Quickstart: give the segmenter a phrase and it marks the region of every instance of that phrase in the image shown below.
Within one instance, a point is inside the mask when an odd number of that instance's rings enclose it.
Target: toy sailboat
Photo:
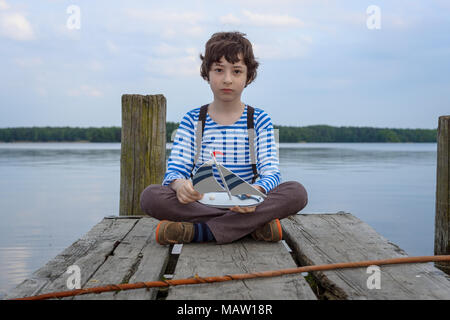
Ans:
[[[212,159],[210,161],[206,162],[197,170],[192,179],[194,189],[204,195],[202,199],[197,201],[206,205],[219,208],[230,208],[236,206],[245,207],[252,206],[256,206],[262,203],[267,196],[216,161],[215,154],[221,152],[211,152]],[[213,165],[215,165],[226,188],[223,188],[215,178],[213,174]]]

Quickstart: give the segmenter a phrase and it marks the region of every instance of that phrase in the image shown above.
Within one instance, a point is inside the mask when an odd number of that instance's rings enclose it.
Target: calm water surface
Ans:
[[[0,143],[0,296],[21,282],[89,230],[105,216],[118,215],[120,174],[120,143]],[[397,244],[410,255],[433,255],[436,175],[436,144],[406,144],[350,143],[334,144],[323,143],[319,144],[280,144],[280,165],[283,181],[296,180],[305,186],[309,194],[309,203],[302,213],[334,213],[340,211],[349,212],[367,223],[390,241]]]

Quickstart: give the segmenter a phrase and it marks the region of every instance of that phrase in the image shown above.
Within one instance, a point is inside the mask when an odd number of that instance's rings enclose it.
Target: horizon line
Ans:
[[[437,130],[439,127],[431,128],[415,128],[407,127],[409,128],[395,127],[386,127],[366,126],[368,125],[362,126],[353,125],[345,126],[339,125],[318,124],[301,126],[289,125],[285,125],[273,124],[274,128],[277,127],[303,128],[307,127],[324,126],[339,128],[363,128],[386,129],[391,129],[414,130]],[[84,129],[93,128],[121,128],[121,126],[114,125],[106,126],[71,126],[67,125],[53,126],[46,125],[40,126],[33,125],[31,126],[27,126],[5,127],[0,127],[0,129],[7,129],[30,128],[80,128]],[[179,122],[166,121],[166,125],[170,123],[179,125]]]

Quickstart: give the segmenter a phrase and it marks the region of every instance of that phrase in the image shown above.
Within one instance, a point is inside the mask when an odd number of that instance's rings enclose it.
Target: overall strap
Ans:
[[[252,166],[253,174],[252,184],[254,183],[259,175],[257,172],[256,160],[255,151],[254,140],[255,136],[254,127],[254,121],[253,117],[254,113],[254,108],[248,105],[247,112],[247,126],[249,138],[249,145],[250,157]],[[200,154],[202,145],[202,140],[206,119],[208,104],[201,106],[196,131],[196,151],[194,157],[194,169]],[[191,179],[193,176],[192,171],[191,173]]]
[[[254,125],[254,121],[253,117],[254,113],[254,108],[250,106],[248,106],[247,111],[247,125],[249,140],[249,147],[250,157],[253,173],[252,185],[254,183],[259,175],[257,171],[256,160],[254,141],[255,136]]]
[[[206,119],[208,104],[201,106],[200,110],[197,127],[196,130],[196,137],[195,135],[196,143],[196,149],[194,157],[194,169],[197,162],[201,152],[202,142],[203,133],[206,121]],[[192,170],[191,172],[191,178],[193,177]]]

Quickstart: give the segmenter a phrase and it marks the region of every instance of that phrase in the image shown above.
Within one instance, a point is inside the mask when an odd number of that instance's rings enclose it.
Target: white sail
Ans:
[[[213,175],[212,164],[215,163],[211,160],[202,165],[202,166],[198,168],[192,179],[193,181],[193,185],[194,189],[200,193],[221,192],[227,191],[216,181]]]
[[[232,172],[223,166],[218,163],[218,169],[221,171],[225,181],[223,182],[227,184],[231,195],[236,195],[247,194],[260,196],[266,199],[266,195],[255,188],[237,175]]]
[[[267,196],[232,172],[217,162],[214,153],[212,153],[212,159],[200,166],[192,178],[194,189],[199,192],[206,195],[197,201],[208,206],[227,209],[235,206],[246,207],[257,206],[262,203]],[[222,182],[226,188],[223,188],[221,184],[215,178],[213,172],[213,165],[215,165],[221,177]]]

